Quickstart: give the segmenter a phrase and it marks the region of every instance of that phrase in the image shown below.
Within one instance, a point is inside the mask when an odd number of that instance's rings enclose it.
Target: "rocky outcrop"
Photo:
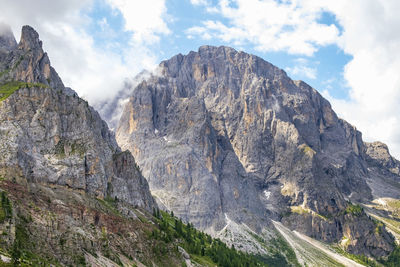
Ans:
[[[85,192],[93,196],[101,198],[110,197],[124,201],[134,206],[139,206],[151,211],[155,204],[146,181],[136,166],[134,159],[129,152],[122,152],[116,143],[115,138],[97,112],[69,88],[65,88],[61,80],[50,64],[49,58],[42,48],[42,44],[37,33],[30,26],[23,26],[20,44],[10,51],[2,51],[0,55],[0,90],[4,99],[0,104],[0,176],[12,179],[25,179],[29,182],[51,185],[59,185]]]
[[[11,29],[9,25],[2,23],[0,23],[0,50],[7,51],[9,51],[13,49],[17,46],[17,44]]]
[[[370,143],[364,142],[364,152],[366,161],[368,165],[368,171],[369,175],[365,178],[368,184],[372,191],[373,198],[376,199],[385,198],[389,198],[400,199],[400,162],[396,159],[390,155],[388,147],[384,144],[380,142],[376,142]]]
[[[368,180],[375,174],[369,170],[368,152],[362,140],[361,133],[348,123],[338,118],[328,102],[319,93],[304,82],[291,80],[284,71],[257,57],[226,47],[201,46],[198,52],[192,52],[184,56],[180,54],[159,64],[159,74],[147,78],[136,87],[124,109],[117,130],[117,140],[120,146],[131,151],[148,181],[151,189],[161,205],[200,228],[215,234],[227,224],[226,218],[250,226],[255,232],[271,226],[270,219],[281,221],[291,228],[328,242],[339,242],[344,238],[352,239],[346,248],[355,253],[376,256],[387,255],[393,248],[393,239],[384,229],[378,236],[373,230],[375,225],[364,213],[356,214],[347,211],[353,203],[371,200],[373,196]]]
[[[5,50],[0,50],[0,84],[9,81],[22,81],[30,83],[41,83],[55,89],[63,90],[64,86],[60,78],[54,69],[51,67],[49,58],[42,48],[42,42],[40,41],[38,33],[31,26],[23,26],[21,34],[21,39],[18,45],[9,47],[11,49]],[[7,38],[11,38],[9,34],[13,33],[7,33]],[[16,39],[11,35],[14,43]]]
[[[392,173],[396,175],[400,175],[400,162],[390,155],[387,145],[381,142],[375,142],[369,143],[365,142],[364,145],[365,149],[366,159],[370,166],[374,166],[378,167],[382,170],[388,170]]]

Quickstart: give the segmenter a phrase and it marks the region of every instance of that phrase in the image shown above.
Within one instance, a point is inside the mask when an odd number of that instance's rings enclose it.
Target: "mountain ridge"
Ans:
[[[308,241],[301,241],[313,251],[305,255],[298,245],[291,248],[287,242],[300,239],[301,235],[288,229],[295,230],[326,242],[337,243],[352,253],[384,258],[391,251],[393,238],[387,233],[385,226],[371,221],[360,206],[376,197],[395,197],[396,191],[393,185],[385,191],[375,185],[381,181],[385,184],[395,183],[398,176],[398,161],[391,157],[386,146],[379,143],[362,143],[361,135],[354,127],[337,117],[326,100],[305,83],[291,81],[283,71],[260,58],[230,48],[205,46],[187,56],[180,55],[161,63],[158,75],[144,75],[127,105],[118,128],[117,137],[135,156],[119,147],[112,132],[94,109],[71,89],[64,86],[43,49],[38,33],[30,26],[23,26],[19,45],[10,32],[0,37],[0,229],[3,233],[0,242],[0,253],[29,263],[46,262],[55,264],[126,265],[136,264],[159,265],[199,264],[209,266],[215,263],[229,266],[236,265],[242,260],[259,264],[280,264],[296,266],[300,263],[334,265],[337,261]],[[146,176],[160,207],[173,211],[185,221],[193,223],[236,248],[262,255],[254,257],[240,254],[194,229],[192,224],[185,226],[165,212],[159,213],[144,176]],[[235,263],[214,253],[235,254]],[[346,150],[338,150],[333,144],[340,139]],[[382,212],[376,215],[372,207],[368,207],[368,214],[383,216]],[[303,109],[312,111],[308,118]],[[322,199],[327,192],[332,199]],[[339,262],[352,263],[339,257]],[[282,234],[290,235],[286,241]]]
[[[160,203],[182,218],[211,233],[222,229],[226,224],[225,214],[239,223],[244,222],[257,231],[270,226],[269,219],[281,221],[290,228],[326,242],[335,243],[344,238],[351,240],[346,248],[354,254],[368,254],[377,257],[385,255],[393,249],[393,239],[384,229],[379,237],[373,235],[374,224],[363,211],[357,216],[348,211],[357,203],[368,202],[381,193],[373,182],[374,178],[382,180],[381,170],[367,167],[377,155],[375,146],[364,144],[360,132],[353,126],[338,117],[329,104],[317,91],[302,81],[292,81],[284,71],[258,57],[226,47],[201,46],[197,52],[190,51],[186,56],[179,54],[160,63],[158,73],[144,80],[134,89],[121,117],[116,134],[118,143],[132,152],[149,183],[152,191]],[[398,174],[391,172],[392,182],[399,183]]]

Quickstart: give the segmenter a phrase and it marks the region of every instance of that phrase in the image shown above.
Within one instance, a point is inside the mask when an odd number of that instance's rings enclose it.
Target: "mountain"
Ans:
[[[0,24],[0,265],[47,266],[216,266],[361,266],[346,256],[364,263],[371,259],[348,254],[343,248],[351,253],[372,256],[388,263],[397,261],[398,249],[387,257],[394,248],[394,240],[387,229],[398,238],[399,200],[398,192],[399,162],[390,155],[387,147],[381,143],[364,143],[355,128],[337,117],[326,100],[304,83],[291,81],[284,72],[259,58],[224,47],[202,47],[186,56],[179,55],[160,64],[158,76],[144,72],[134,81],[138,86],[125,86],[132,92],[117,129],[118,146],[113,133],[95,110],[62,82],[43,49],[38,33],[29,26],[22,27],[21,40],[17,43],[9,27]],[[102,111],[119,109],[121,102],[116,99]],[[189,224],[163,211],[157,207],[172,211]],[[195,229],[193,225],[220,239],[216,239]],[[115,116],[108,114],[107,118],[115,125]],[[329,244],[338,244],[335,253]],[[235,248],[255,254],[251,255],[239,252]]]
[[[376,218],[376,207],[368,208],[372,201],[383,198],[399,199],[399,162],[389,155],[388,147],[380,143],[364,143],[360,132],[352,125],[338,117],[327,100],[314,89],[302,81],[292,81],[284,71],[258,57],[226,47],[201,46],[198,51],[183,55],[179,54],[160,63],[158,71],[137,85],[125,106],[116,131],[117,142],[124,149],[130,149],[148,182],[160,207],[171,210],[180,218],[213,235],[238,248],[255,253],[269,253],[270,248],[265,248],[265,243],[271,244],[279,232],[284,235],[286,229],[339,247],[351,253],[377,258],[387,256],[395,247],[394,238]],[[264,243],[255,242],[261,237]]]
[[[146,181],[135,166],[135,161],[130,153],[122,152],[115,140],[113,133],[109,131],[107,125],[93,109],[84,101],[65,87],[55,71],[51,66],[47,54],[43,52],[38,34],[28,25],[22,28],[21,40],[17,47],[0,55],[2,76],[0,77],[2,98],[0,113],[1,131],[0,139],[1,141],[0,172],[3,177],[23,178],[29,181],[64,186],[83,191],[94,196],[103,198],[107,196],[125,201],[130,204],[140,206],[150,211],[155,206]]]
[[[94,251],[99,250],[102,255],[106,252],[98,241],[102,231],[111,231],[110,235],[114,234],[119,225],[124,232],[133,227],[127,223],[128,217],[137,218],[135,207],[145,212],[150,212],[157,207],[150,193],[147,181],[141,174],[130,152],[122,152],[116,142],[113,134],[95,110],[70,89],[65,87],[56,72],[51,66],[47,55],[42,48],[42,44],[36,31],[28,26],[23,26],[21,36],[18,46],[10,30],[0,36],[0,170],[3,212],[0,225],[3,235],[1,239],[1,248],[6,250],[22,238],[26,244],[18,244],[24,248],[31,246],[31,251],[49,259],[58,260],[65,263],[72,264],[83,257],[85,251]],[[118,203],[118,213],[125,215],[127,219],[112,214],[103,199]],[[115,249],[116,241],[123,243],[133,242],[135,238],[129,237],[124,240],[108,240],[111,254],[121,252]],[[11,200],[12,210],[3,209]],[[138,240],[146,234],[138,232]]]
[[[186,224],[171,214],[159,210],[149,190],[148,184],[130,152],[124,151],[117,145],[114,135],[96,111],[70,88],[64,86],[59,76],[51,66],[48,56],[43,50],[38,33],[28,25],[22,28],[21,39],[18,45],[9,27],[0,24],[0,234],[0,266],[217,266],[253,266],[288,265],[287,259],[278,252],[272,255],[256,256],[243,253],[195,229],[192,224]]]

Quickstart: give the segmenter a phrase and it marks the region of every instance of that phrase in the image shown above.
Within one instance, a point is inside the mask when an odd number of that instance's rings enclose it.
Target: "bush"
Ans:
[[[360,205],[356,204],[358,205],[351,204],[353,203],[348,203],[348,205],[346,209],[346,214],[351,214],[355,216],[359,216],[362,215],[363,211],[363,209]]]

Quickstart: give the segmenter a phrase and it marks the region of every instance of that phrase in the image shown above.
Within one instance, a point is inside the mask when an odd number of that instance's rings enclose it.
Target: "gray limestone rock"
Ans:
[[[150,193],[147,182],[136,165],[135,160],[129,152],[122,152],[116,143],[114,134],[108,129],[107,125],[100,117],[98,113],[83,100],[70,88],[65,88],[57,74],[51,66],[47,55],[42,49],[42,44],[37,33],[30,26],[23,26],[21,40],[18,46],[4,54],[0,59],[0,69],[5,70],[5,74],[1,78],[0,86],[17,87],[15,92],[0,103],[0,175],[7,178],[24,179],[32,183],[40,183],[50,185],[59,185],[82,191],[100,198],[110,197],[121,200],[135,206],[139,206],[151,211],[156,205]]]
[[[50,86],[52,88],[60,90],[64,90],[64,86],[60,78],[57,73],[50,64],[50,61],[47,54],[42,50],[42,42],[40,41],[38,33],[31,26],[23,26],[21,33],[21,39],[18,45],[12,49],[5,51],[0,49],[0,83],[3,83],[11,81],[23,81],[29,83],[39,83]]]
[[[227,219],[246,224],[255,231],[271,226],[270,219],[281,221],[292,229],[300,231],[315,238],[329,242],[338,242],[345,237],[353,240],[348,247],[349,251],[375,256],[387,255],[393,248],[393,239],[385,230],[379,237],[370,231],[375,225],[365,214],[357,215],[345,213],[351,202],[370,201],[373,195],[367,178],[372,176],[368,166],[373,157],[362,141],[361,133],[348,123],[338,118],[328,102],[314,89],[302,81],[292,81],[285,72],[258,57],[226,47],[201,46],[197,52],[176,56],[159,64],[160,73],[151,75],[136,87],[124,109],[116,133],[117,140],[120,146],[131,151],[148,181],[152,192],[160,203],[180,217],[211,233],[216,233],[227,224]]]
[[[0,23],[0,50],[7,51],[9,51],[13,49],[17,46],[17,43],[11,29],[9,25],[2,23]]]

